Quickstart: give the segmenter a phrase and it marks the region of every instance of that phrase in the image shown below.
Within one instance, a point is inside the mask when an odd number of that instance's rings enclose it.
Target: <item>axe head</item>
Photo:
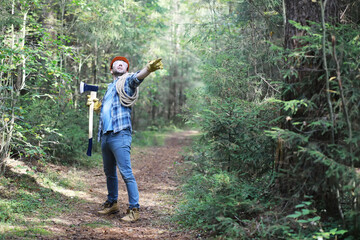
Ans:
[[[93,91],[97,92],[98,90],[98,86],[94,85],[89,85],[83,82],[81,82],[80,85],[80,92],[81,94],[86,91]]]

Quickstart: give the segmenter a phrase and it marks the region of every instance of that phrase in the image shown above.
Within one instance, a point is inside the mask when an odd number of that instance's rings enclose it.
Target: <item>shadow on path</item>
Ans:
[[[50,220],[47,225],[48,230],[54,233],[57,237],[45,238],[40,239],[194,239],[194,235],[190,232],[181,232],[176,229],[176,224],[169,221],[169,217],[174,211],[176,201],[175,192],[178,186],[176,180],[175,171],[176,165],[182,164],[183,160],[181,154],[183,148],[191,143],[191,136],[198,133],[194,131],[186,131],[171,134],[166,140],[164,146],[158,147],[148,147],[132,149],[132,160],[133,170],[139,186],[141,210],[141,219],[134,223],[124,223],[119,220],[123,213],[113,214],[109,216],[100,216],[97,212],[99,206],[106,198],[106,186],[105,177],[101,169],[92,169],[83,173],[82,179],[85,181],[87,194],[76,208],[76,212],[68,213]],[[119,179],[119,202],[121,211],[125,212],[127,205],[127,195],[123,181]]]

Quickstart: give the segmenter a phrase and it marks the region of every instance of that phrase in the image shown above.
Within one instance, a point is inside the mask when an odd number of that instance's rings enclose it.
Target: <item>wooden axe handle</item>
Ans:
[[[89,140],[89,144],[87,154],[89,156],[91,156],[92,141],[93,135],[93,118],[94,106],[94,102],[92,101],[89,107],[89,134],[88,136]],[[91,91],[90,94],[90,100],[92,100],[96,98],[96,96],[97,92],[93,91]]]
[[[89,107],[89,138],[90,140],[93,136],[93,117],[94,107],[94,103],[93,101]],[[92,100],[96,98],[97,92],[93,91],[91,91],[90,95],[90,99]]]

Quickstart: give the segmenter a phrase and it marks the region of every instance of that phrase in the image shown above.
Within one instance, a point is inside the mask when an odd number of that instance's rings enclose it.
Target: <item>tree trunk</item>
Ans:
[[[16,88],[18,93],[23,89],[25,85],[26,73],[26,59],[25,54],[21,54],[22,63],[21,64],[21,70],[19,75],[18,76],[17,86]],[[25,45],[26,31],[26,27],[28,10],[25,10],[23,13],[23,19],[22,34],[21,38],[22,40],[20,45],[21,49],[24,49]]]
[[[1,102],[2,104],[1,109],[4,109],[4,112],[2,113],[1,124],[0,123],[2,133],[0,137],[0,174],[2,174],[4,170],[4,160],[9,157],[10,149],[10,143],[12,139],[15,123],[15,110],[18,99],[21,91],[25,85],[26,73],[26,58],[25,53],[21,52],[20,55],[20,60],[16,61],[11,54],[9,60],[6,64],[18,66],[16,70],[11,70],[1,74],[6,76],[0,85],[4,85],[8,89],[4,91],[5,95],[1,94],[4,98]],[[21,29],[20,33],[17,40],[18,46],[21,50],[24,50],[25,46],[27,17],[29,9],[22,10],[23,15]],[[11,26],[11,34],[10,49],[14,50],[16,47],[15,43],[16,37],[15,29],[13,23]],[[15,1],[12,1],[11,9],[11,14],[15,16]]]
[[[288,58],[286,65],[296,73],[290,76],[285,79],[285,85],[290,86],[292,90],[283,92],[283,101],[307,99],[313,99],[313,96],[320,96],[315,100],[315,104],[322,107],[318,112],[310,111],[306,108],[300,108],[294,115],[290,115],[286,111],[281,112],[284,117],[288,116],[296,122],[301,122],[320,117],[326,117],[330,115],[329,110],[326,106],[328,102],[324,90],[326,81],[325,77],[321,77],[326,72],[326,62],[322,56],[314,52],[307,52],[305,57],[300,60],[296,57]],[[314,176],[305,176],[312,180],[316,179],[320,180],[325,174],[326,168],[319,164],[314,164],[310,166],[308,162],[303,162],[299,158],[298,149],[294,148],[279,138],[276,159],[276,171],[286,173],[278,178],[279,190],[286,195],[290,195],[297,191],[296,187],[303,179],[301,177],[305,172],[306,168],[313,168],[317,170],[310,173]],[[321,23],[322,17],[320,3],[307,0],[301,0],[297,1],[289,0],[284,0],[284,13],[286,13],[284,20],[285,25],[284,30],[285,34],[284,39],[284,44],[285,48],[294,52],[298,51],[308,44],[292,37],[308,36],[308,32],[302,28],[300,29],[291,24],[289,20],[292,20],[304,26],[310,26],[310,22],[314,22]],[[303,192],[305,194],[312,195],[310,194],[318,195],[314,197],[322,198],[327,206],[328,211],[337,212],[338,206],[338,202],[335,192],[330,190],[328,187],[334,183],[326,183],[327,186],[315,193]],[[325,11],[325,21],[333,23],[339,20],[339,14],[337,6],[337,0],[327,0]],[[331,133],[326,133],[328,134],[316,137],[315,141],[320,142],[330,143],[328,139],[331,139]],[[296,130],[289,120],[285,120],[281,128],[296,132]],[[300,163],[301,167],[295,168]],[[331,178],[326,180],[331,182]]]
[[[98,57],[98,45],[96,40],[95,42],[94,51],[93,68],[93,84],[95,84],[95,86],[98,82],[97,73]]]
[[[0,95],[4,98],[0,100],[1,105],[0,106],[3,111],[1,114],[2,115],[1,120],[1,126],[0,130],[1,134],[0,139],[0,176],[5,172],[4,163],[5,159],[9,156],[9,150],[11,138],[11,133],[13,128],[14,122],[14,118],[10,119],[11,114],[5,110],[11,105],[14,97],[13,81],[14,77],[12,73],[5,70],[5,72],[1,74],[7,77],[5,79],[1,78],[0,84],[11,89],[7,91],[0,90],[5,93]],[[10,49],[14,49],[15,45],[15,35],[14,24],[11,24],[10,30],[11,32]],[[11,4],[11,15],[15,15],[15,1],[13,0]],[[8,63],[10,66],[13,62],[13,56],[10,54]],[[2,59],[2,64],[7,60]]]
[[[45,19],[43,25],[48,34],[49,32],[50,39],[47,40],[48,48],[51,49],[49,46],[51,46],[51,41],[56,41],[57,39],[57,33],[56,28],[57,30],[56,23],[57,23],[56,14],[54,11],[54,3],[55,2],[51,1],[46,5],[44,5],[43,14],[43,18]]]

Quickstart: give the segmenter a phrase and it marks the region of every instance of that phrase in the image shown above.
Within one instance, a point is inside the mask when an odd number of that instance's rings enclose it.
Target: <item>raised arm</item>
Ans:
[[[149,62],[146,66],[146,67],[142,69],[139,73],[137,73],[136,77],[140,80],[142,80],[146,78],[150,73],[160,69],[163,69],[163,64],[161,60],[163,60],[160,58]]]

